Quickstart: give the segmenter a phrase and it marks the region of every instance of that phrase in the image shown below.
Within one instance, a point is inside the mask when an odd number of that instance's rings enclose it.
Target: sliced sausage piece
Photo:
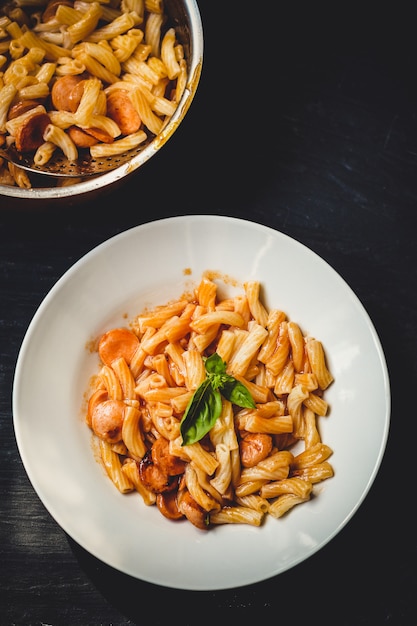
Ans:
[[[208,513],[196,502],[187,489],[183,489],[178,494],[178,508],[187,518],[193,525],[202,530],[208,530],[209,525],[208,520],[209,520]]]
[[[272,437],[266,433],[250,433],[241,440],[239,444],[241,460],[243,466],[248,468],[253,467],[268,456],[272,449]]]
[[[169,452],[169,441],[161,436],[153,443],[151,450],[152,460],[156,464],[163,470],[163,472],[170,476],[176,476],[184,473],[186,465],[186,462]]]
[[[11,120],[16,118],[30,110],[40,105],[39,101],[33,100],[23,100],[15,103],[9,108],[8,115],[8,119]]]
[[[72,89],[69,93],[68,98],[68,110],[74,113],[77,111],[79,105],[82,98],[84,91],[85,81],[86,80],[82,78]]]
[[[81,98],[83,89],[81,91],[77,105],[75,107],[75,97],[71,95],[75,87],[85,79],[85,76],[81,75],[66,75],[58,78],[54,83],[51,89],[51,99],[53,107],[57,110],[73,112],[77,111],[78,103]]]
[[[84,132],[93,137],[99,141],[103,143],[113,143],[114,139],[114,137],[113,137],[100,128],[90,127],[92,128],[83,128]]]
[[[158,494],[175,489],[176,485],[176,481],[172,479],[157,465],[153,462],[151,453],[148,452],[141,460],[139,463],[139,470],[142,483],[151,491]]]
[[[127,328],[120,327],[120,328],[111,329],[102,335],[99,342],[98,350],[100,358],[104,364],[110,366],[113,361],[118,358],[123,357],[129,365],[139,345],[139,339],[132,331]]]
[[[91,135],[87,133],[82,129],[75,125],[70,127],[69,127],[67,131],[69,136],[76,146],[82,148],[87,148],[97,144],[98,140]]]
[[[87,424],[92,428],[92,416],[97,405],[106,400],[108,400],[108,394],[106,389],[98,389],[91,395],[88,401],[86,420]]]
[[[114,138],[104,131],[98,128],[92,127],[91,128],[87,128],[83,129],[85,133],[89,134],[93,137],[98,141],[104,143],[113,143],[114,139]]]
[[[156,499],[156,503],[159,510],[165,517],[171,520],[178,520],[184,518],[184,516],[181,512],[178,507],[177,496],[177,490],[173,489],[172,491],[167,491],[162,493],[158,493]]]
[[[109,399],[96,404],[91,417],[92,428],[96,435],[109,443],[119,443],[122,439],[122,431],[124,416],[124,412],[125,406],[123,402],[119,400]]]
[[[136,132],[140,129],[141,123],[141,119],[132,102],[127,91],[122,89],[117,89],[109,94],[107,97],[107,115],[119,126],[122,135],[128,135]]]
[[[36,114],[28,116],[18,128],[15,135],[15,143],[16,149],[20,152],[30,152],[35,150],[44,143],[43,135],[47,126],[49,125],[51,121],[49,117],[46,113],[36,113]]]

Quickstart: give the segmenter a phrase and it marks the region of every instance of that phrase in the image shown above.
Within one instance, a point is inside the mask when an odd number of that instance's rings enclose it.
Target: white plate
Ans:
[[[381,344],[369,316],[349,286],[324,260],[300,243],[275,230],[251,222],[228,217],[196,215],[170,218],[148,223],[119,234],[91,251],[66,272],[42,302],[26,333],[17,362],[13,393],[14,426],[19,452],[34,489],[56,522],[81,546],[107,564],[133,577],[168,587],[192,590],[211,590],[231,588],[258,582],[283,572],[310,557],[337,535],[361,505],[377,474],[385,450],[390,418],[390,388],[386,364]],[[197,283],[205,270],[215,270],[239,280],[260,280],[265,291],[267,307],[280,308],[307,333],[322,341],[335,381],[325,393],[332,411],[319,423],[323,440],[335,451],[331,459],[336,476],[316,486],[318,497],[295,508],[281,519],[269,518],[263,526],[223,525],[205,533],[187,523],[175,523],[164,518],[155,507],[145,507],[140,497],[120,495],[92,455],[90,432],[81,413],[89,376],[98,370],[97,357],[86,349],[88,342],[113,325],[122,324],[148,306],[162,304],[182,294],[185,288]]]

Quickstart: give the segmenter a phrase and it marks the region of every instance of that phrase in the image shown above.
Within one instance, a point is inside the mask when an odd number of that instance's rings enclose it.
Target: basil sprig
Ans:
[[[180,424],[180,429],[182,437],[182,445],[189,445],[201,440],[211,429],[222,412],[222,396],[234,404],[244,408],[256,408],[256,404],[247,388],[232,376],[226,374],[226,364],[216,352],[209,357],[205,359],[205,368],[208,376],[195,391],[186,408]]]

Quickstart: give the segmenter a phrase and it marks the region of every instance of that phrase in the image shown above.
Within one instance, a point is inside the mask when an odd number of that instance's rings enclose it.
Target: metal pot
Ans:
[[[38,206],[44,208],[51,204],[56,204],[57,200],[68,205],[78,204],[86,200],[90,200],[122,184],[126,178],[145,163],[160,150],[174,133],[183,120],[191,104],[197,89],[201,75],[203,58],[203,32],[200,12],[196,0],[165,0],[164,5],[170,21],[176,30],[178,39],[184,47],[184,51],[188,65],[188,82],[178,107],[171,119],[160,134],[152,139],[145,147],[128,162],[108,172],[72,185],[57,187],[38,186],[28,189],[15,186],[0,185],[0,208],[27,207]],[[50,176],[41,176],[42,185],[50,180]]]

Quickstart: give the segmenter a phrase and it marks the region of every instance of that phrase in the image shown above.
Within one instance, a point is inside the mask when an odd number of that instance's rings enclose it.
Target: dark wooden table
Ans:
[[[375,14],[337,3],[332,13],[295,4],[269,15],[268,3],[200,3],[205,33],[205,61],[200,87],[185,122],[161,152],[118,190],[83,205],[17,209],[0,195],[0,625],[9,626],[84,624],[89,626],[142,624],[145,617],[153,624],[193,624],[202,619],[223,623],[253,614],[292,624],[316,623],[343,626],[417,626],[417,545],[415,519],[417,288],[417,54],[412,18],[397,4]],[[43,506],[30,483],[21,462],[14,437],[11,396],[15,364],[24,334],[38,306],[56,281],[84,254],[111,236],[136,225],[166,216],[192,214],[224,214],[254,220],[290,235],[321,255],[349,284],[365,306],[381,339],[389,370],[392,396],[391,426],[386,451],[378,475],[365,501],[345,528],[320,551],[305,562],[272,579],[243,588],[214,592],[189,592],[161,588],[124,576],[91,556],[62,531]],[[355,453],[352,449],[352,468],[355,472]]]

